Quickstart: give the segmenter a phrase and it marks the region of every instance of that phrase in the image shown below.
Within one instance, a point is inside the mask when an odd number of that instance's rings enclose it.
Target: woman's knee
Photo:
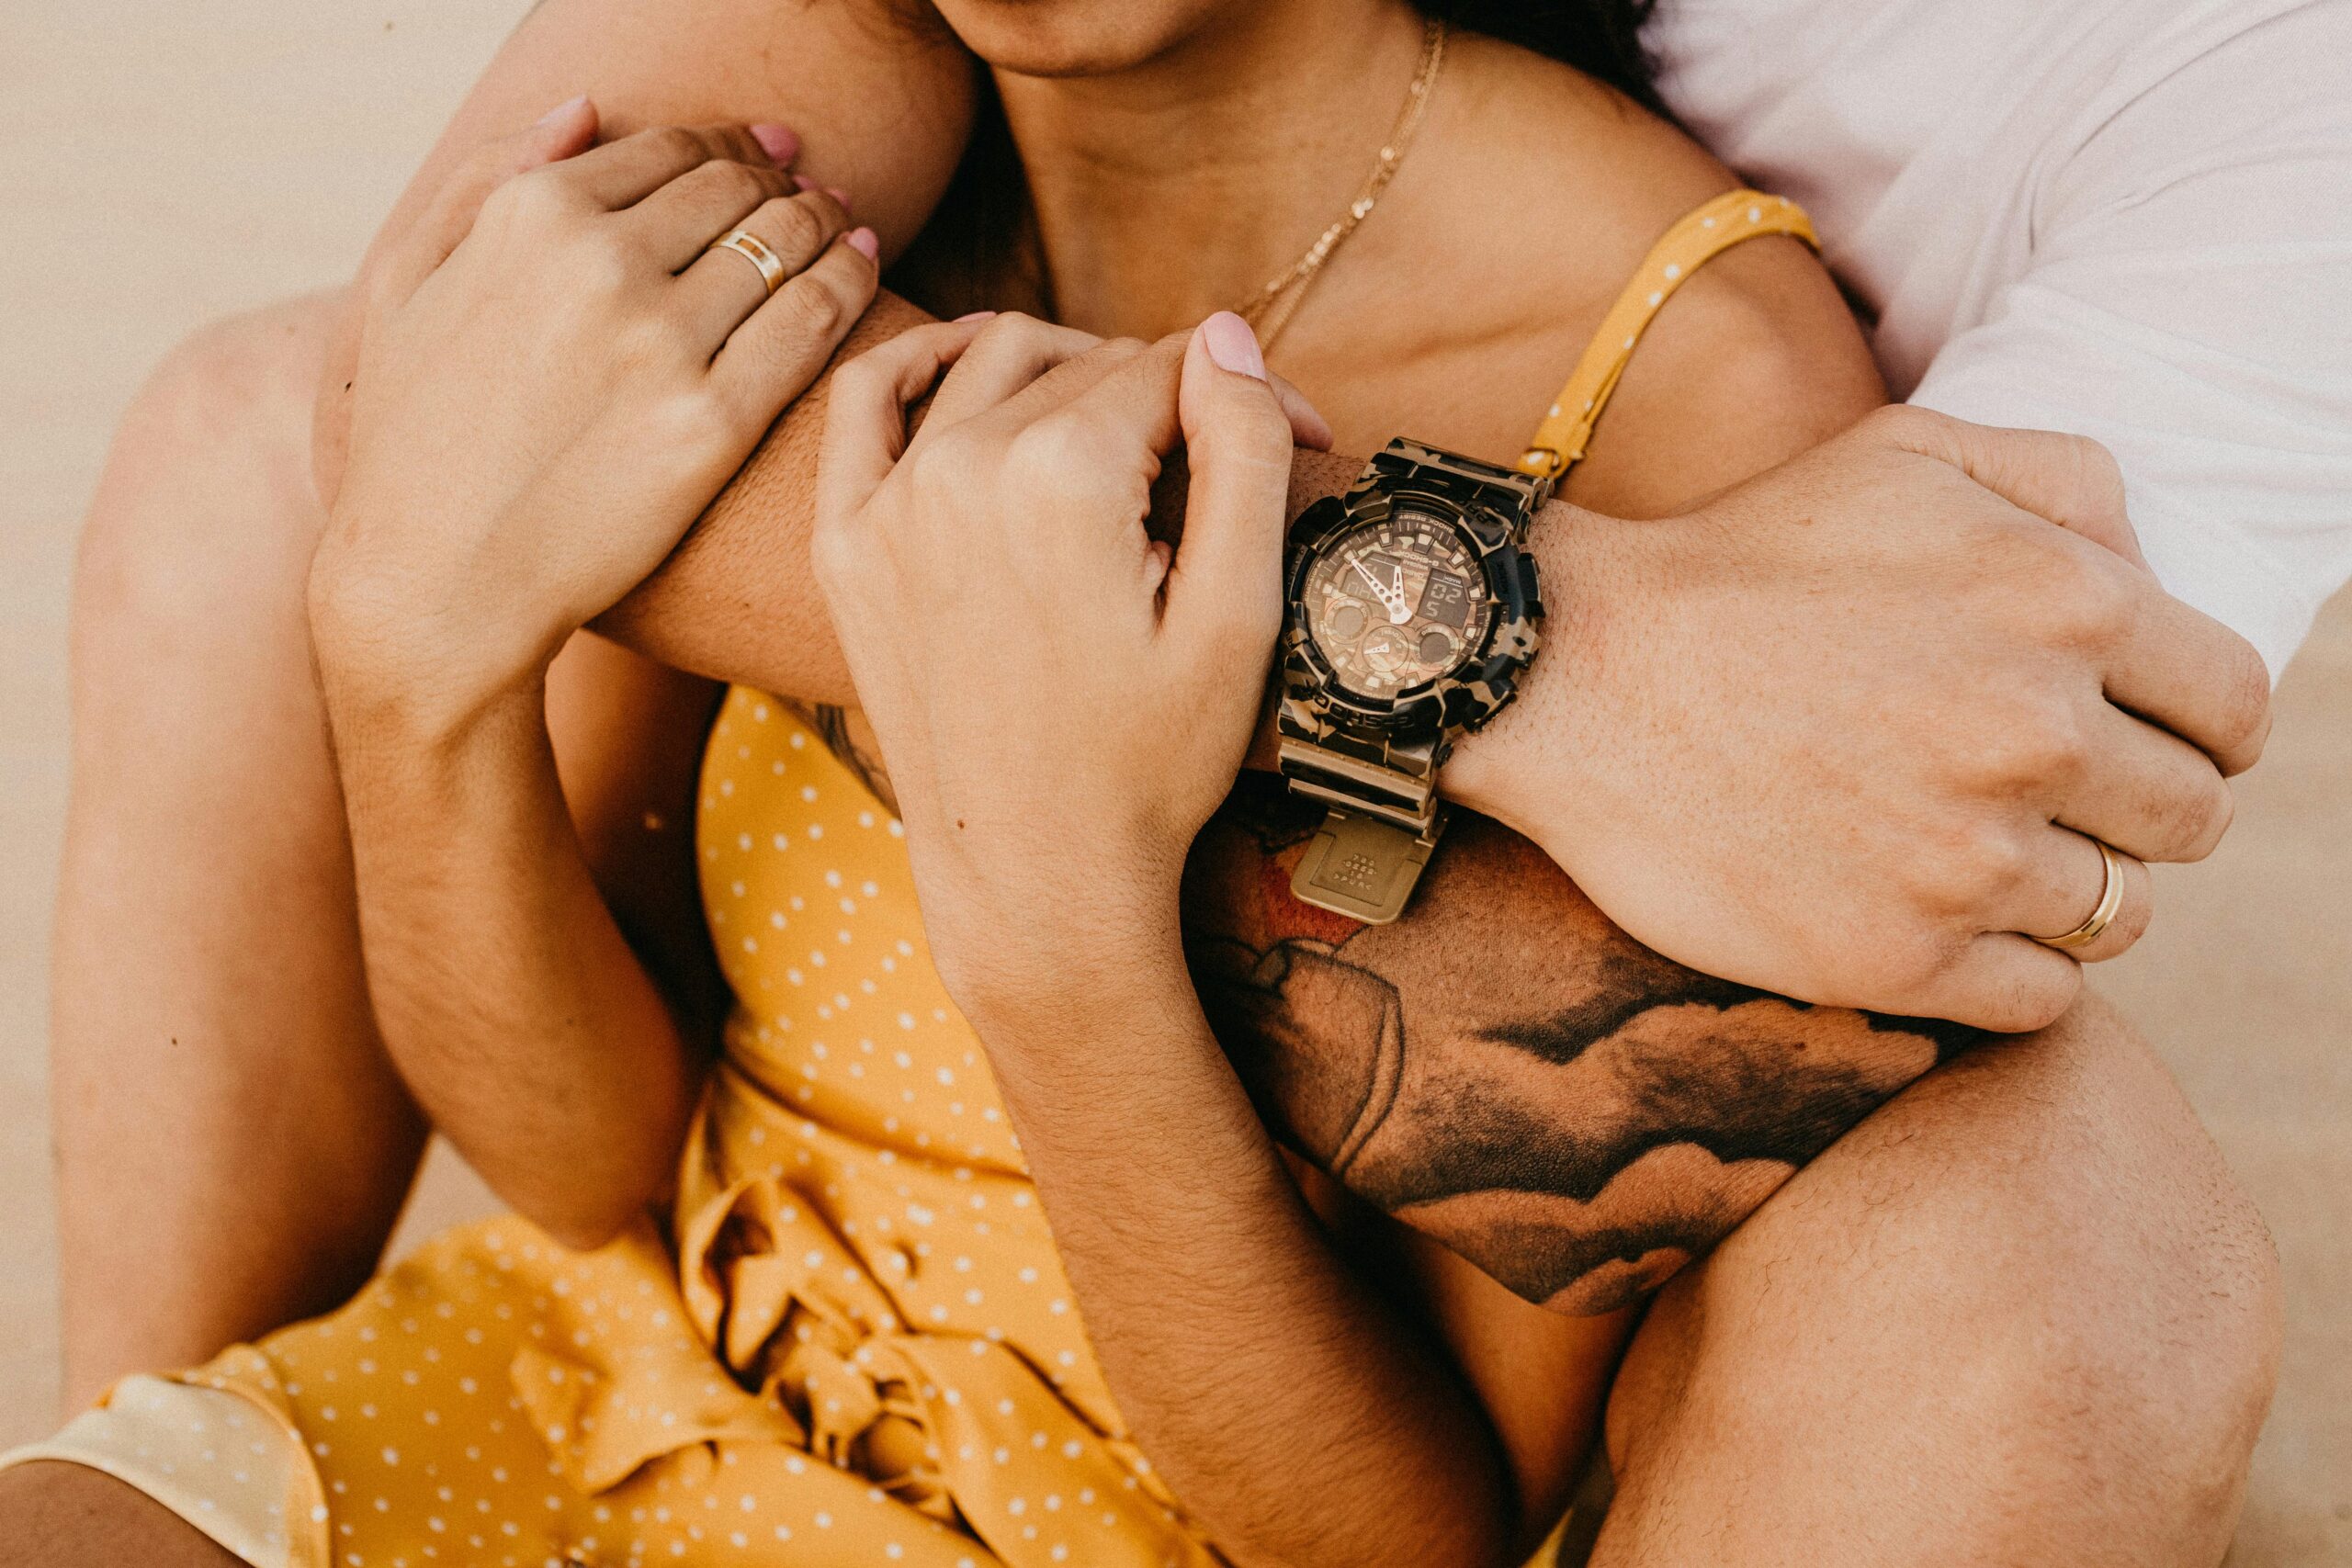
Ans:
[[[314,294],[208,325],[174,349],[153,372],[119,424],[81,540],[74,593],[75,648],[83,667],[113,665],[117,654],[186,656],[213,639],[234,637],[259,615],[300,614],[300,590],[322,518],[310,477],[311,409],[340,296]]]

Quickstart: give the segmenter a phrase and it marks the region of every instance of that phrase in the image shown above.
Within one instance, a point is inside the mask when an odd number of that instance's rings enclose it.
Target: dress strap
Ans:
[[[1807,214],[1789,199],[1745,188],[1725,193],[1683,217],[1657,242],[1606,317],[1517,466],[1523,473],[1555,479],[1583,457],[1591,434],[1637,343],[1667,299],[1698,268],[1729,247],[1759,235],[1785,233],[1818,250],[1818,242]]]

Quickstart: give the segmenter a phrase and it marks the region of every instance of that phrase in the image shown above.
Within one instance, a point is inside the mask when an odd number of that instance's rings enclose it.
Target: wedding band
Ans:
[[[786,266],[772,249],[755,234],[742,228],[736,228],[711,244],[709,250],[729,250],[745,258],[758,270],[769,295],[773,295],[787,277]]]
[[[2125,879],[2121,855],[2103,840],[2094,840],[2101,852],[2105,883],[2098,905],[2087,919],[2075,929],[2060,936],[2034,939],[2046,946],[2064,952],[2087,946],[2101,935],[2120,910],[2123,900]]]

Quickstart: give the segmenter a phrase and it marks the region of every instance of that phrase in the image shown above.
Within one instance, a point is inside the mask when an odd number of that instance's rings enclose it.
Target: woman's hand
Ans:
[[[1282,612],[1282,557],[1292,441],[1319,435],[1320,421],[1270,383],[1247,324],[1223,313],[1160,345],[1106,343],[1017,317],[917,329],[843,367],[833,378],[812,542],[816,571],[897,791],[934,965],[982,1040],[1105,1377],[1138,1445],[1227,1560],[1242,1563],[1464,1564],[1498,1561],[1514,1525],[1493,1430],[1423,1332],[1347,1266],[1307,1206],[1207,1025],[1182,964],[1176,890],[1187,848],[1232,784],[1256,719]],[[1151,483],[1181,432],[1191,469],[1183,539],[1172,552],[1146,533]],[[906,440],[904,411],[952,364],[918,435]],[[1247,1387],[1246,1399],[1203,1397],[1217,1387]]]
[[[847,365],[834,377],[818,492],[814,565],[899,800],[935,964],[967,1012],[1045,1000],[1039,989],[1083,985],[1090,955],[1161,952],[1177,963],[1176,889],[1186,849],[1233,783],[1256,718],[1281,615],[1284,509],[1293,440],[1320,432],[1312,412],[1287,413],[1245,322],[1226,313],[1159,345],[1107,342],[1018,316],[917,329]],[[1181,433],[1191,468],[1184,537],[1175,550],[1146,532],[1152,482]],[[917,435],[907,440],[905,411],[952,365]]]
[[[485,149],[377,272],[362,330],[350,463],[311,577],[313,630],[331,707],[389,707],[432,729],[459,723],[506,692],[535,685],[564,638],[651,573],[743,460],[775,415],[815,378],[876,289],[875,243],[828,194],[797,187],[748,129],[653,130],[503,179],[541,146],[588,140],[594,110],[578,103],[513,141]],[[739,225],[764,242],[787,274],[773,293],[754,262],[712,244]]]

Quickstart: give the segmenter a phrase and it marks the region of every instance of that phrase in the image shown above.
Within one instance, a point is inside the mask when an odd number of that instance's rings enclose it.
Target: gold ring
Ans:
[[[742,228],[736,228],[711,244],[709,250],[729,250],[743,257],[758,270],[769,295],[773,295],[787,277],[786,266],[772,249],[755,234]]]
[[[2101,852],[2105,880],[2098,903],[2088,918],[2075,929],[2060,936],[2036,939],[2044,945],[2064,952],[2088,946],[2102,934],[2120,909],[2124,893],[2123,857],[2104,840],[2094,840]]]

